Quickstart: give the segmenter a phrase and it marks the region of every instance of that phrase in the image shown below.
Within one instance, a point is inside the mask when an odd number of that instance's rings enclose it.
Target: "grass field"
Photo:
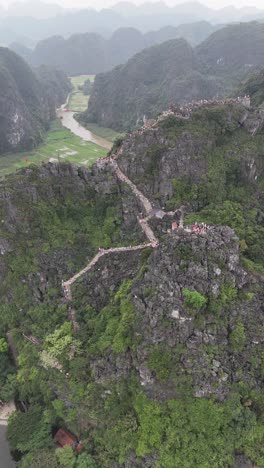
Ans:
[[[124,137],[126,135],[117,132],[111,129],[98,126],[97,124],[89,123],[84,126],[94,134],[105,139],[109,141],[114,142],[116,138]]]
[[[44,143],[34,150],[21,153],[11,154],[0,156],[0,177],[12,172],[15,172],[17,169],[27,167],[30,163],[37,164],[51,160],[67,161],[81,165],[92,165],[99,157],[103,157],[107,154],[108,150],[89,142],[84,141],[80,138],[68,130],[62,127],[60,121],[57,120],[52,123],[50,130],[47,134]]]
[[[74,88],[70,97],[68,106],[69,110],[77,112],[82,112],[86,110],[88,106],[89,100],[89,96],[85,96],[82,91],[77,88],[82,85],[88,78],[93,83],[95,79],[95,75],[80,75],[82,76],[71,77],[71,82]],[[107,128],[101,127],[95,124],[87,124],[86,128],[96,135],[105,139],[112,142],[117,138],[122,137],[123,135],[111,129]]]
[[[82,91],[77,88],[82,85],[83,85],[86,80],[88,79],[92,82],[94,82],[95,76],[96,75],[80,75],[82,76],[71,77],[71,82],[74,88],[72,92],[69,100],[68,107],[71,111],[79,112],[83,112],[87,109],[89,100],[89,96],[85,96]]]

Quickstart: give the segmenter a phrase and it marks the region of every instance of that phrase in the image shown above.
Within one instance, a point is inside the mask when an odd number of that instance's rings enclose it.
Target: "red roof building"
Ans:
[[[78,441],[76,437],[66,430],[62,429],[59,429],[55,435],[54,440],[58,446],[62,448],[66,446],[69,446],[76,450],[77,454],[78,452],[79,454],[83,447],[82,443]]]

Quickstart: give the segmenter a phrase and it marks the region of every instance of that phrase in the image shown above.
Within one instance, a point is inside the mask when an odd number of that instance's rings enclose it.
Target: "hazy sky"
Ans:
[[[120,0],[41,0],[47,3],[57,3],[65,7],[92,7],[97,9],[110,6],[118,2]],[[254,7],[254,6],[259,8],[264,9],[264,0],[201,0],[201,4],[202,3],[212,8],[220,8],[232,4],[238,7],[247,6]],[[12,3],[26,1],[24,0],[0,0],[0,4],[3,6],[7,6]],[[184,3],[184,0],[166,0],[166,3],[170,5],[181,3]],[[138,4],[147,2],[151,2],[153,0],[127,0]],[[38,0],[34,0],[34,4],[38,2]]]

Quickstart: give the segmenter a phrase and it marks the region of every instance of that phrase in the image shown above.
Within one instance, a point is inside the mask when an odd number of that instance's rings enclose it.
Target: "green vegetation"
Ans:
[[[170,119],[170,126],[162,125],[164,136],[169,139],[167,146],[172,147],[184,144],[186,134],[192,140],[193,148],[200,148],[198,157],[194,151],[191,157],[190,167],[195,167],[201,163],[206,165],[206,169],[200,172],[196,171],[194,184],[192,169],[189,175],[179,176],[172,174],[171,181],[173,192],[172,196],[167,202],[167,209],[187,204],[194,212],[185,217],[185,223],[204,222],[208,224],[227,225],[234,229],[240,240],[241,255],[245,258],[245,265],[248,270],[263,274],[264,256],[264,229],[261,221],[263,214],[263,179],[261,171],[262,163],[262,149],[264,142],[264,138],[262,133],[257,134],[253,140],[249,131],[240,128],[238,123],[244,112],[243,107],[228,105],[217,107],[203,108],[194,113],[189,121],[181,122]],[[257,175],[254,180],[250,175],[248,163],[249,154]],[[150,187],[158,173],[148,173]],[[256,119],[257,115],[253,111],[248,119]],[[160,160],[165,150],[161,149],[159,156]],[[208,151],[208,141],[210,141],[210,151]]]
[[[89,262],[99,247],[130,245],[137,241],[137,229],[128,231],[122,196],[111,173],[100,184],[101,176],[81,169],[73,170],[67,163],[40,168],[31,166],[28,170],[7,176],[1,183],[1,193],[9,195],[0,199],[0,218],[9,221],[0,225],[0,239],[7,239],[12,248],[2,257],[0,294],[3,299],[0,305],[0,359],[1,381],[0,398],[7,400],[14,396],[28,405],[28,413],[17,412],[11,418],[8,433],[12,449],[21,452],[21,468],[45,468],[45,461],[50,467],[89,468],[149,464],[156,468],[192,467],[205,468],[234,467],[236,453],[243,453],[259,466],[263,465],[263,428],[264,400],[259,387],[263,357],[259,347],[252,347],[250,340],[258,326],[258,313],[261,308],[261,283],[255,281],[237,289],[240,273],[227,266],[227,262],[237,264],[224,237],[218,251],[208,239],[168,238],[155,253],[150,249],[131,257],[132,268],[136,270],[134,277],[122,256],[120,262],[109,257],[72,287],[73,301],[71,305],[79,327],[73,327],[69,320],[69,309],[63,298],[60,280],[69,278]],[[262,161],[263,140],[261,134],[251,138],[232,122],[232,108],[227,107],[227,121],[224,109],[200,112],[179,129],[174,120],[163,128],[166,146],[148,145],[149,170],[142,182],[154,188],[163,150],[167,151],[170,144],[176,146],[180,134],[186,137],[188,147],[196,147],[187,165],[195,164],[195,182],[187,177],[176,179],[176,174],[171,173],[173,197],[193,210],[189,219],[230,223],[242,236],[241,253],[255,259],[260,258],[262,243],[262,183],[261,176],[256,182],[243,173],[241,158],[254,155],[257,167]],[[83,441],[84,451],[79,457],[70,449],[56,449],[51,435],[59,427],[65,427]],[[5,337],[8,329],[19,356],[17,370],[11,365]],[[207,276],[194,284],[194,277],[189,278],[185,266],[207,267]],[[185,306],[195,318],[184,324],[183,316],[171,313]],[[207,281],[209,291],[216,282],[217,294],[205,295]],[[229,241],[234,247],[238,241],[231,233]],[[207,397],[194,398],[198,391],[205,392]],[[34,336],[35,345],[24,336]],[[199,158],[204,158],[201,170]],[[166,248],[175,245],[168,254]],[[185,149],[183,137],[180,146]],[[166,262],[166,257],[176,263]]]
[[[75,135],[69,130],[62,127],[60,121],[56,120],[51,125],[51,127],[46,136],[44,143],[34,150],[21,153],[3,155],[0,159],[0,176],[16,171],[18,169],[27,167],[30,164],[38,164],[52,160],[58,160],[86,166],[92,165],[98,158],[106,156],[107,150],[92,143],[83,141],[82,139]]]
[[[200,70],[194,58],[195,53],[186,41],[182,39],[175,39],[144,50],[130,59],[127,63],[116,68],[109,72],[97,76],[87,111],[83,113],[82,120],[88,124],[95,123],[104,127],[109,127],[117,131],[124,132],[130,131],[138,125],[143,124],[143,116],[152,117],[171,104],[172,95],[173,101],[179,103],[188,100],[205,97],[212,97],[221,90],[217,79],[209,77]],[[138,117],[142,116],[141,122]]]
[[[88,80],[91,86],[95,79],[95,75],[82,75],[80,76],[72,77],[71,82],[73,86],[73,90],[70,96],[69,101],[68,107],[70,110],[78,113],[83,112],[87,109],[89,101],[90,93],[88,95],[85,91],[85,86]],[[95,135],[105,139],[114,143],[115,140],[119,138],[125,136],[109,128],[104,128],[92,123],[88,124],[82,120],[82,115],[76,115],[77,119],[89,130]],[[90,91],[92,89],[90,86]]]
[[[242,95],[248,95],[250,96],[252,105],[256,106],[260,106],[263,107],[264,99],[264,72],[263,70],[255,74],[239,87],[237,92],[236,94],[241,96]]]
[[[173,365],[173,357],[172,353],[170,349],[164,349],[164,346],[159,346],[157,345],[151,350],[149,355],[148,362],[148,367],[155,372],[158,379],[163,380],[167,380],[170,375]]]
[[[191,291],[187,289],[183,289],[183,296],[186,298],[185,303],[186,307],[192,310],[197,311],[201,310],[206,304],[207,302],[207,298],[205,297],[197,291]]]
[[[77,89],[84,84],[87,79],[88,79],[93,83],[95,79],[95,75],[87,74],[83,75],[73,76],[71,78],[71,82],[75,89]]]
[[[12,415],[8,427],[8,437],[11,445],[11,449],[15,449],[20,451],[23,453],[31,451],[33,452],[40,449],[53,446],[52,442],[50,439],[50,426],[45,419],[40,406],[35,405],[30,407],[29,411],[25,413],[21,413],[17,412]]]
[[[91,80],[89,81],[94,82],[95,76],[93,75],[82,75],[74,77],[71,78],[71,82],[73,86],[73,90],[71,93],[69,100],[68,107],[71,111],[78,112],[82,112],[86,110],[88,105],[89,99],[89,94],[84,94],[84,92],[83,87],[86,81],[87,80]]]
[[[121,138],[123,139],[125,135],[126,134],[119,133],[109,128],[100,127],[99,125],[91,123],[84,124],[86,125],[84,126],[94,134],[98,136],[114,143],[117,139]]]
[[[243,350],[245,343],[246,339],[245,332],[245,328],[242,322],[239,321],[234,328],[231,333],[229,339],[233,351],[239,352]]]
[[[139,116],[142,116],[141,124],[144,115],[152,118],[171,104],[179,104],[201,99],[210,99],[217,95],[222,96],[232,94],[243,79],[250,77],[253,71],[263,65],[264,57],[261,44],[264,38],[264,25],[256,22],[233,24],[222,28],[193,50],[184,40],[175,39],[146,49],[136,55],[126,63],[97,77],[88,110],[84,113],[84,120],[121,131],[127,131],[135,128],[139,122]],[[243,93],[248,92],[252,95],[254,103],[260,103],[263,95],[259,86],[256,94],[255,87],[263,82],[263,77],[259,76],[253,79],[248,85],[240,87],[239,92]]]
[[[51,120],[55,118],[55,109],[65,101],[71,87],[69,80],[63,72],[52,70],[47,67],[42,67],[34,72],[30,68],[20,57],[7,48],[0,47],[0,82],[2,99],[2,103],[0,113],[0,154],[24,150],[29,150],[34,148],[42,141]],[[8,105],[12,101],[12,106]]]
[[[203,399],[191,399],[172,401],[165,405],[160,405],[156,402],[148,400],[144,395],[138,395],[136,402],[136,410],[140,425],[137,446],[137,454],[142,456],[157,450],[160,454],[154,466],[158,468],[174,468],[175,466],[208,468],[212,467],[233,466],[234,462],[233,454],[234,448],[238,450],[245,444],[250,443],[257,425],[252,413],[241,405],[238,397],[233,396],[225,404],[217,404],[212,401]]]

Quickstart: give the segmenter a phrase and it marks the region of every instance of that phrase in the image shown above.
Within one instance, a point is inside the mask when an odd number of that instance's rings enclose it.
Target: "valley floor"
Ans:
[[[39,146],[34,150],[21,153],[7,154],[0,157],[0,177],[10,173],[14,172],[18,169],[24,168],[31,164],[39,164],[43,162],[62,160],[77,164],[86,165],[92,165],[98,158],[106,156],[108,150],[90,142],[86,141],[75,135],[69,130],[61,126],[61,121],[57,120],[52,123],[52,124],[43,144]]]

